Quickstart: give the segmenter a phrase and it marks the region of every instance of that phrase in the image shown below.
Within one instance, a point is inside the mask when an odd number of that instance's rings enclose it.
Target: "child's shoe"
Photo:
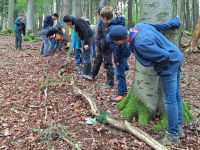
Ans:
[[[185,137],[185,135],[183,130],[182,127],[178,126],[178,129],[179,133],[178,134],[180,139],[186,138]],[[169,133],[166,131],[160,131],[159,134],[162,138],[163,137],[167,135]]]
[[[107,84],[103,86],[102,87],[102,88],[107,89],[113,88],[113,86]]]
[[[110,99],[111,102],[117,102],[117,103],[121,101],[125,98],[124,95],[125,94],[119,94],[115,97]]]
[[[180,143],[180,140],[179,135],[172,134],[168,133],[166,133],[165,137],[159,141],[161,144],[166,145],[175,144]]]

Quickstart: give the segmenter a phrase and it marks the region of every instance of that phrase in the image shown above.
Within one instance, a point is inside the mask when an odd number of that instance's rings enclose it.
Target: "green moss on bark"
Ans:
[[[139,99],[131,95],[131,90],[130,90],[126,97],[120,102],[117,105],[117,107],[120,111],[121,109],[121,114],[124,115],[127,121],[131,121],[134,117],[137,118],[140,125],[146,125],[149,121],[151,114],[151,112],[149,108],[147,108],[145,104]],[[183,103],[183,123],[185,123],[190,122],[192,118],[195,118],[189,110],[190,106],[184,102]],[[167,116],[166,114],[162,114],[161,124],[157,124],[157,125],[152,127],[153,130],[158,131],[162,130],[167,128],[167,124],[168,124],[167,120]]]

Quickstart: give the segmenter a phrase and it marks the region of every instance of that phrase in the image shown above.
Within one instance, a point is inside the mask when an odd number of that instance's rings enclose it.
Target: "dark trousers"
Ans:
[[[22,38],[20,31],[15,31],[15,48],[21,48]]]
[[[112,53],[110,53],[110,50],[103,50],[99,51],[95,59],[91,74],[92,74],[93,78],[96,77],[99,71],[100,67],[103,62],[104,65],[105,70],[106,68],[107,76],[107,84],[111,86],[114,86],[114,70],[112,64]]]
[[[85,43],[85,40],[82,41],[83,49],[83,53],[82,51],[81,57],[83,60],[84,65],[83,70],[83,74],[85,75],[89,75],[91,71],[91,55],[92,45],[94,41],[94,35],[90,37],[89,37],[88,41],[90,42],[88,43],[89,49],[87,50],[86,51],[84,47]]]
[[[55,40],[55,43],[54,50],[57,48],[60,50],[62,46],[63,41],[61,40]]]

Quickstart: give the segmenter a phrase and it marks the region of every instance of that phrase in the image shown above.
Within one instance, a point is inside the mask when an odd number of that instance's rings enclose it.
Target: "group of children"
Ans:
[[[101,65],[103,63],[107,73],[107,83],[101,88],[112,88],[114,85],[114,72],[118,81],[117,86],[117,95],[109,100],[112,102],[119,102],[123,100],[127,93],[125,71],[129,69],[127,61],[131,54],[131,50],[134,54],[136,59],[145,67],[154,66],[154,70],[160,77],[164,95],[163,97],[166,108],[166,111],[168,123],[168,132],[162,132],[161,136],[165,136],[160,142],[165,145],[176,143],[180,143],[180,139],[185,137],[182,127],[183,114],[182,111],[182,103],[180,91],[180,69],[183,58],[181,51],[176,46],[159,32],[171,28],[177,28],[182,24],[177,16],[168,22],[156,24],[152,24],[140,22],[128,32],[122,23],[122,19],[119,16],[113,19],[113,13],[110,7],[99,6],[98,11],[98,16],[102,19],[98,26],[96,45],[98,52],[97,56],[95,59],[93,67],[92,66],[91,52],[94,41],[94,33],[92,29],[84,19],[68,15],[64,16],[63,21],[69,26],[74,28],[72,34],[73,40],[73,44],[72,46],[75,52],[76,69],[80,71],[82,64],[83,69],[82,73],[77,77],[81,77],[92,80],[97,76]],[[58,45],[59,51],[63,38],[62,25],[59,21],[54,28],[52,23],[57,19],[58,15],[56,13],[52,16],[47,16],[44,21],[44,25],[40,33],[44,44],[44,49],[43,56],[46,57],[50,55],[50,41],[48,37],[55,34],[55,45],[53,48],[53,52]],[[19,15],[19,19],[16,20],[15,31],[16,39],[18,36],[18,30],[17,26],[21,15]],[[20,39],[16,41],[16,48],[21,49]],[[114,57],[115,71],[112,61],[112,56]]]

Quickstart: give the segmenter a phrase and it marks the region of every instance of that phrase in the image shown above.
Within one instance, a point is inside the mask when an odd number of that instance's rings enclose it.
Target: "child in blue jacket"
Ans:
[[[83,64],[83,59],[81,57],[81,52],[82,54],[81,47],[79,47],[80,43],[79,45],[78,41],[81,42],[81,40],[80,39],[76,39],[76,37],[75,32],[77,32],[73,30],[72,33],[72,38],[73,40],[72,47],[75,52],[75,56],[76,66],[74,69],[74,70],[78,70],[79,73],[81,69],[80,66],[81,65]]]
[[[163,91],[163,99],[166,107],[166,111],[168,124],[168,132],[160,132],[160,136],[166,136],[160,141],[163,145],[167,145],[176,143],[180,143],[180,139],[185,137],[182,127],[183,114],[182,111],[182,103],[180,91],[180,72],[181,72],[180,68],[182,64],[183,55],[179,49],[163,35],[159,32],[171,28],[178,28],[181,23],[178,17],[176,17],[169,22],[154,24],[145,23],[141,22],[135,25],[135,26],[131,31],[131,35],[127,34],[126,28],[122,26],[116,26],[112,28],[107,36],[107,41],[113,41],[119,44],[126,42],[130,42],[130,47],[134,54],[136,59],[144,66],[154,66],[155,71],[160,77],[162,87]]]
[[[127,62],[127,60],[131,54],[130,49],[129,51],[128,43],[118,44],[114,43],[113,41],[109,41],[110,43],[110,47],[112,50],[114,58],[115,70],[115,74],[118,81],[117,86],[118,91],[117,92],[117,96],[114,96],[116,97],[110,99],[111,102],[119,102],[123,100],[127,92],[127,90],[125,72],[128,67]],[[109,31],[113,28],[118,25],[122,25],[122,23],[120,19],[118,18],[113,19],[113,13],[110,7],[106,6],[101,10],[100,14],[105,24],[108,24],[108,29]]]

